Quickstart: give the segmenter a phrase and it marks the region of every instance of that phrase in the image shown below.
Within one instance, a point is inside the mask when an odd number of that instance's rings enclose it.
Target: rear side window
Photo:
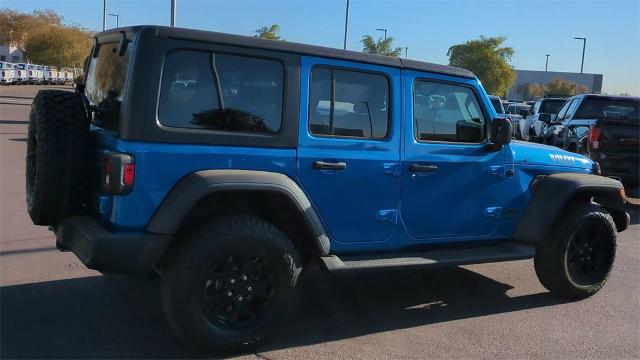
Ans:
[[[539,112],[540,113],[557,114],[560,109],[562,106],[566,101],[564,100],[543,100],[540,107]]]
[[[281,126],[282,116],[284,70],[282,63],[274,60],[202,51],[180,50],[171,52],[167,57],[164,67],[158,112],[158,119],[162,125],[171,127],[204,129],[222,131],[268,133],[278,132]]]
[[[424,81],[416,81],[414,89],[414,99],[413,110],[415,129],[415,136],[417,140],[479,143],[485,141],[485,119],[474,93],[469,87]]]
[[[310,130],[312,134],[330,136],[335,136],[376,139],[382,139],[387,136],[389,124],[389,81],[384,75],[319,67],[314,67],[311,73],[311,80],[309,114]]]

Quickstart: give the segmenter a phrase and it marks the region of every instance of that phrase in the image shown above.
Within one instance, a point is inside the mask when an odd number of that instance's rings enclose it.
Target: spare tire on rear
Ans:
[[[89,159],[92,154],[89,135],[89,118],[80,94],[58,90],[43,90],[38,92],[32,104],[29,120],[27,143],[26,166],[26,198],[28,212],[34,224],[55,226],[66,217],[81,213],[88,196]]]

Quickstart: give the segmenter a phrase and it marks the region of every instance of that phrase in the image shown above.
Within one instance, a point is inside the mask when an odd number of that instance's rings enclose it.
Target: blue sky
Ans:
[[[549,71],[579,71],[582,43],[572,37],[587,37],[584,72],[604,74],[603,91],[611,93],[630,93],[640,96],[640,0],[626,1],[454,1],[351,0],[349,24],[348,49],[361,50],[360,39],[363,34],[382,35],[376,28],[388,28],[388,34],[396,39],[397,46],[408,46],[409,58],[445,64],[449,61],[446,53],[449,46],[483,35],[491,36],[504,35],[508,37],[507,44],[518,51],[512,62],[519,69],[544,70],[545,54],[550,54]],[[248,35],[261,26],[276,23],[281,25],[281,34],[286,40],[333,47],[342,47],[344,27],[345,0],[228,1],[216,0],[178,0],[177,26]],[[66,21],[94,30],[102,29],[102,0],[0,0],[0,6],[22,11],[49,8],[57,11]],[[120,26],[139,24],[169,24],[170,12],[170,0],[108,0],[108,12],[120,14]],[[115,18],[109,18],[108,27],[115,26]]]

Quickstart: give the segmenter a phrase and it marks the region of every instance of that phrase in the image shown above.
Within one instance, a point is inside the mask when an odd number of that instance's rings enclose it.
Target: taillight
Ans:
[[[131,155],[119,153],[109,153],[103,159],[101,186],[104,192],[119,195],[125,195],[129,193],[133,190],[135,179],[135,165],[133,157]]]
[[[28,73],[30,77],[31,76],[32,76],[33,73],[30,69]]]
[[[5,71],[2,71],[1,74],[2,77],[5,77]]]
[[[601,134],[601,128],[597,126],[594,126],[589,129],[588,136],[588,145],[590,149],[597,150],[599,147],[600,138]]]
[[[122,183],[127,187],[132,188],[134,183],[135,177],[135,164],[131,163],[132,164],[127,164],[123,166],[122,171]]]

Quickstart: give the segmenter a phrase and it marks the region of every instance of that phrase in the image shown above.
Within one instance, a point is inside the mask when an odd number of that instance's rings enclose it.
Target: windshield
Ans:
[[[561,99],[557,100],[543,100],[540,108],[539,113],[542,113],[555,114],[559,111],[562,106],[566,101],[567,100]]]
[[[586,119],[597,118],[617,119],[634,120],[638,120],[640,116],[639,111],[640,100],[628,99],[596,98],[587,98],[578,109],[574,118]]]
[[[500,100],[496,98],[490,98],[491,102],[496,112],[500,114],[503,114],[504,112],[503,106]]]
[[[121,57],[118,53],[119,43],[108,43],[101,44],[96,58],[91,58],[85,84],[85,94],[91,105],[98,108],[100,110],[94,113],[93,122],[112,128],[117,128],[121,102],[124,96],[126,75],[130,64],[131,52],[134,44],[129,44],[125,52]]]

